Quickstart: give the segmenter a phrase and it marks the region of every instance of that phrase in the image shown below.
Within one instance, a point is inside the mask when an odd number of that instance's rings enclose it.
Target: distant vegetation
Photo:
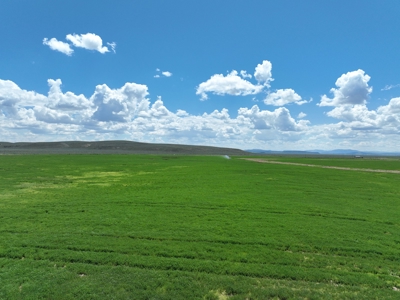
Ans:
[[[400,299],[400,174],[377,173],[305,167],[293,165],[265,164],[233,157],[229,160],[221,156],[137,155],[0,155],[0,299],[321,299]],[[352,167],[400,170],[400,160],[394,160],[314,159],[268,157],[277,160]]]
[[[0,154],[165,154],[188,155],[244,155],[249,154],[242,150],[229,148],[205,146],[170,144],[164,144],[144,143],[129,141],[67,141],[63,142],[38,142],[34,143],[22,142],[18,143],[0,142]]]

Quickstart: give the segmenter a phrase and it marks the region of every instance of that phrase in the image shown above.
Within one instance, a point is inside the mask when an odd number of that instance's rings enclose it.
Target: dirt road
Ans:
[[[309,167],[313,167],[329,169],[336,169],[340,170],[357,171],[369,172],[386,173],[391,173],[400,174],[400,170],[390,170],[374,169],[354,168],[345,167],[329,166],[317,165],[307,164],[297,163],[287,162],[273,161],[264,159],[252,158],[242,158],[242,159],[261,163],[278,164],[292,165]]]

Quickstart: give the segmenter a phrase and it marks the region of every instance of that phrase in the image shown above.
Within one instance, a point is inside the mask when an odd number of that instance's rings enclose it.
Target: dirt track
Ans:
[[[391,173],[400,174],[400,170],[391,170],[373,169],[353,168],[344,167],[328,166],[319,165],[305,164],[298,163],[284,162],[267,160],[263,159],[249,158],[243,158],[241,159],[262,163],[279,164],[292,165],[309,167],[313,167],[329,169],[336,169],[340,170],[357,171],[370,172],[387,173]]]

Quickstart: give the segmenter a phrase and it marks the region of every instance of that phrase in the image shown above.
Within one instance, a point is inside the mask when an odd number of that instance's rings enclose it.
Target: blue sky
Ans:
[[[0,125],[0,141],[24,141],[98,140],[121,139],[148,142],[178,143],[281,150],[292,150],[349,148],[363,150],[398,151],[400,143],[400,37],[400,2],[396,0],[374,1],[357,0],[347,1],[152,1],[53,1],[3,0],[0,12]]]

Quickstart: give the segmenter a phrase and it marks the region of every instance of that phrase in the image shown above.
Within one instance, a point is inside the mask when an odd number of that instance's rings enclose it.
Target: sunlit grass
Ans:
[[[109,298],[122,299],[273,299],[364,298],[397,299],[400,295],[396,289],[400,288],[400,227],[399,174],[372,173],[282,165],[263,164],[234,158],[230,160],[219,157],[107,155],[38,155],[34,156],[0,156],[0,299],[32,298],[67,299]],[[355,162],[330,159],[323,164],[354,167]],[[365,160],[356,163],[358,167],[383,169],[378,163]]]

